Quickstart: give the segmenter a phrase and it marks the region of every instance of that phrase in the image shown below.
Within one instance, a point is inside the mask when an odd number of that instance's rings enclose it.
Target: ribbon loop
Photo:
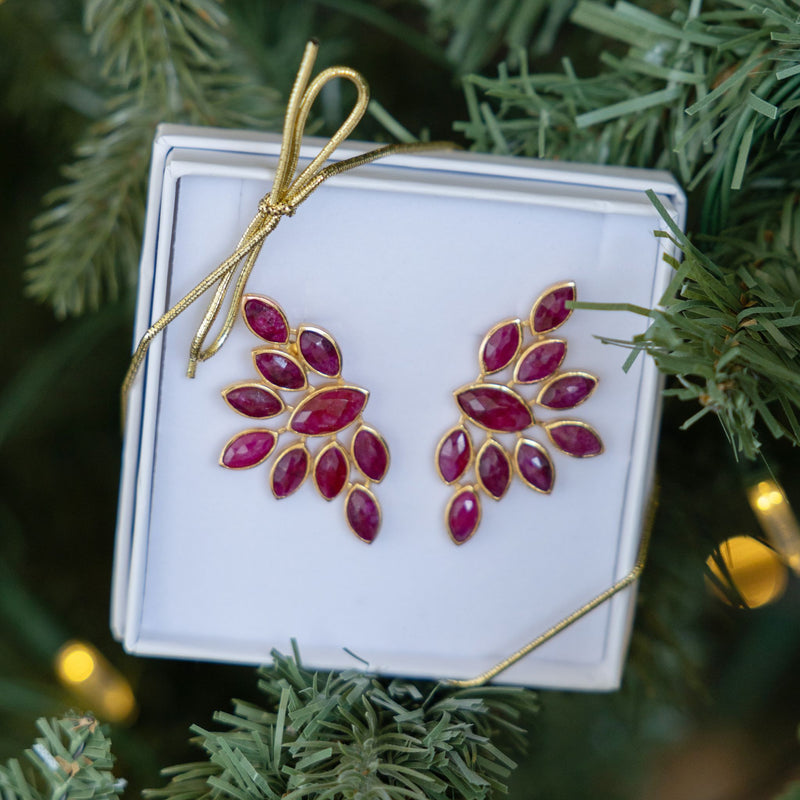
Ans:
[[[256,215],[250,223],[233,254],[202,280],[185,296],[152,325],[138,343],[122,385],[122,417],[124,421],[128,394],[139,368],[154,337],[216,283],[217,287],[190,346],[187,376],[194,377],[197,363],[208,359],[222,347],[234,324],[247,282],[266,238],[275,228],[283,216],[294,216],[298,206],[323,182],[334,175],[392,154],[454,148],[452,143],[442,142],[389,145],[331,165],[323,165],[354,129],[365,113],[369,102],[369,89],[366,81],[359,73],[349,67],[332,67],[323,71],[308,85],[319,45],[312,41],[307,44],[288,102],[279,157],[271,191],[259,201]],[[356,86],[357,96],[354,106],[339,128],[306,167],[296,176],[304,128],[314,102],[324,86],[336,78],[347,79]],[[237,270],[242,264],[222,326],[213,341],[204,349],[203,344],[219,314]]]

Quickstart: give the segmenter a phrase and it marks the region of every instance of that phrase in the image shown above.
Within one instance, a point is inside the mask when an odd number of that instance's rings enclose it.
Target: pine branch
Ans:
[[[206,753],[209,761],[181,765],[163,771],[171,780],[165,788],[144,793],[151,800],[191,800],[209,797],[331,800],[335,798],[444,800],[488,798],[506,790],[504,781],[516,765],[497,745],[498,738],[517,746],[524,743],[518,720],[536,709],[536,694],[522,689],[485,688],[478,690],[454,690],[432,684],[420,686],[400,680],[382,681],[356,671],[328,674],[311,672],[300,665],[298,654],[292,659],[273,652],[274,666],[262,669],[259,687],[266,697],[265,708],[236,700],[234,713],[217,713],[214,719],[230,729],[217,733],[194,727],[195,741]]]
[[[113,97],[107,101],[105,118],[92,127],[76,152],[76,161],[63,171],[68,182],[45,198],[49,208],[36,219],[30,243],[28,294],[52,304],[58,316],[76,314],[114,298],[135,282],[143,222],[146,174],[151,140],[158,121],[231,126],[257,127],[279,125],[281,110],[276,93],[263,90],[234,67],[225,30],[226,19],[217,0],[86,0],[85,24]]]
[[[37,720],[37,726],[42,734],[30,750],[25,751],[26,764],[12,758],[4,766],[0,766],[0,792],[5,800],[66,800],[71,797],[80,800],[115,800],[124,791],[125,781],[116,779],[111,771],[115,759],[110,753],[111,743],[92,716]]]

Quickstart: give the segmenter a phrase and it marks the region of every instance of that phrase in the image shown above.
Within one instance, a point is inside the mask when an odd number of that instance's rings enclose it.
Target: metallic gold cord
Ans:
[[[210,358],[221,348],[234,324],[247,282],[266,238],[276,228],[282,216],[292,216],[300,204],[327,179],[346,171],[390,155],[441,149],[453,149],[457,146],[448,142],[397,144],[381,147],[367,153],[323,167],[324,163],[350,134],[364,115],[369,102],[368,84],[359,73],[347,67],[334,67],[324,70],[308,85],[319,45],[313,41],[307,44],[288,102],[278,163],[271,191],[259,203],[257,213],[242,237],[234,253],[199,283],[150,327],[137,345],[121,388],[122,418],[124,422],[129,391],[153,339],[178,316],[214,285],[218,285],[190,347],[187,377],[194,377],[197,363]],[[336,132],[298,176],[294,177],[299,157],[304,128],[314,101],[325,84],[337,78],[349,80],[357,89],[357,100],[351,112]],[[203,349],[204,342],[221,309],[236,271],[243,261],[243,267],[235,283],[230,304],[219,332],[211,343]]]
[[[551,627],[508,657],[474,678],[462,680],[447,680],[448,685],[460,688],[470,688],[480,686],[486,683],[552,638],[560,632],[633,583],[639,578],[644,568],[657,504],[657,491],[655,488],[649,504],[645,526],[634,567],[623,577],[607,589]]]

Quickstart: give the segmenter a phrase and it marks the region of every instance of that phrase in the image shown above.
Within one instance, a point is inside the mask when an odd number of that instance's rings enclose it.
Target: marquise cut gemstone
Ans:
[[[278,350],[255,350],[253,356],[256,368],[267,381],[279,388],[294,391],[304,388],[306,384],[305,376],[300,366],[290,357]]]
[[[322,450],[317,457],[314,470],[314,480],[319,491],[326,500],[330,500],[336,497],[343,489],[347,480],[349,471],[345,455],[339,446],[335,444]]]
[[[557,370],[563,361],[566,354],[566,342],[561,339],[549,339],[535,344],[528,348],[522,356],[516,369],[515,380],[520,383],[533,383],[547,378]]]
[[[477,464],[477,472],[480,483],[490,496],[495,499],[500,499],[508,489],[511,479],[511,470],[509,461],[503,448],[494,442],[489,442],[480,451]]]
[[[299,349],[307,364],[315,371],[323,375],[330,377],[338,376],[341,370],[341,361],[337,346],[331,337],[323,331],[306,328],[301,328],[298,338]]]
[[[353,440],[352,449],[354,461],[361,472],[371,481],[380,482],[386,474],[388,468],[389,458],[388,449],[382,438],[369,428],[363,427],[356,432]]]
[[[516,462],[519,475],[525,483],[540,492],[548,493],[552,490],[554,482],[554,471],[552,463],[545,449],[538,442],[522,439],[516,449]]]
[[[251,331],[266,341],[283,344],[289,341],[289,327],[283,312],[277,304],[267,298],[259,296],[247,296],[243,305],[243,315],[247,324]]]
[[[317,436],[336,433],[346,428],[360,415],[367,401],[368,392],[358,387],[344,387],[334,386],[320,389],[307,397],[296,407],[289,421],[289,429],[301,435]]]
[[[278,458],[273,467],[271,480],[272,490],[276,498],[281,499],[287,497],[298,489],[302,484],[307,476],[309,459],[307,451],[302,447],[293,447],[285,451]]]
[[[531,325],[534,333],[546,333],[562,325],[572,315],[572,308],[567,308],[566,303],[576,300],[576,290],[574,282],[557,287],[540,297],[533,307],[531,315]]]
[[[463,544],[474,534],[480,521],[480,502],[476,493],[471,489],[463,489],[452,498],[448,506],[446,515],[448,530],[453,541],[457,544]]]
[[[223,391],[223,397],[230,406],[239,413],[252,418],[265,419],[279,414],[285,408],[281,398],[267,387],[254,384],[232,386]]]
[[[492,373],[502,370],[514,359],[520,346],[521,340],[521,332],[519,320],[511,320],[490,331],[481,346],[480,357],[482,368],[485,373]]]
[[[472,455],[472,445],[468,433],[464,428],[458,427],[447,433],[440,442],[437,454],[437,462],[439,470],[444,481],[449,484],[461,478],[469,465]]]
[[[347,521],[351,529],[364,542],[371,543],[375,540],[380,527],[381,517],[379,505],[370,492],[359,486],[352,489],[347,498],[345,508]]]
[[[573,408],[583,402],[591,395],[597,384],[597,379],[590,375],[582,373],[568,373],[552,379],[542,387],[536,401],[539,405],[556,410]]]
[[[533,424],[533,415],[521,396],[507,387],[496,384],[479,384],[465,387],[456,392],[456,400],[463,411],[473,422],[489,430],[499,432],[519,432]]]
[[[231,439],[226,445],[220,459],[221,465],[231,469],[240,469],[252,467],[263,461],[270,453],[278,437],[271,431],[265,430],[244,431]]]
[[[598,455],[603,452],[603,444],[598,434],[589,426],[584,423],[580,423],[573,421],[556,421],[545,426],[547,433],[552,442],[564,453],[575,457],[589,457]]]

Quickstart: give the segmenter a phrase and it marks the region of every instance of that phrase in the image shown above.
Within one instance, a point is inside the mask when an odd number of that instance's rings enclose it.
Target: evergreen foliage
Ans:
[[[59,317],[95,308],[135,284],[146,197],[146,178],[151,142],[158,122],[181,122],[221,126],[260,127],[279,123],[283,110],[278,92],[262,89],[232,60],[227,20],[217,0],[146,0],[88,0],[85,5],[85,27],[90,36],[90,47],[106,83],[107,97],[104,113],[76,148],[76,160],[63,170],[67,182],[45,198],[49,207],[36,219],[30,245],[29,294],[52,304]]]
[[[359,671],[323,674],[303,668],[296,650],[294,660],[273,652],[274,665],[261,670],[259,687],[267,699],[264,707],[236,700],[234,713],[216,713],[215,720],[231,729],[216,733],[194,726],[195,742],[206,751],[208,761],[180,765],[163,771],[172,778],[165,788],[144,793],[151,800],[189,800],[209,798],[296,800],[300,798],[358,800],[480,800],[506,791],[505,780],[516,765],[498,746],[497,739],[502,737],[519,746],[525,742],[518,721],[536,710],[536,694],[523,689],[453,690],[441,685],[379,680]]]
[[[58,719],[41,719],[36,723],[42,735],[30,750],[25,750],[26,764],[12,758],[4,766],[0,766],[0,792],[5,800],[98,800],[116,800],[125,788],[125,781],[116,779],[112,773],[114,758],[110,751],[111,743],[95,719],[89,715],[80,717],[70,716]]]
[[[458,125],[478,150],[589,162],[665,168],[677,174],[690,194],[691,225],[697,240],[694,245],[677,230],[672,233],[684,255],[660,309],[648,312],[655,322],[632,346],[653,355],[661,371],[676,377],[681,386],[668,391],[684,400],[699,401],[703,408],[687,420],[686,427],[709,411],[716,412],[736,452],[752,458],[760,451],[760,428],[799,445],[800,385],[794,195],[777,192],[796,157],[800,99],[800,22],[795,12],[781,0],[678,3],[667,18],[622,0],[611,8],[591,0],[580,0],[572,15],[573,22],[625,44],[624,53],[602,53],[603,70],[588,78],[579,78],[567,57],[561,74],[531,74],[524,59],[515,73],[502,63],[495,79],[473,76],[464,83],[471,119]],[[753,238],[742,236],[742,224]]]

